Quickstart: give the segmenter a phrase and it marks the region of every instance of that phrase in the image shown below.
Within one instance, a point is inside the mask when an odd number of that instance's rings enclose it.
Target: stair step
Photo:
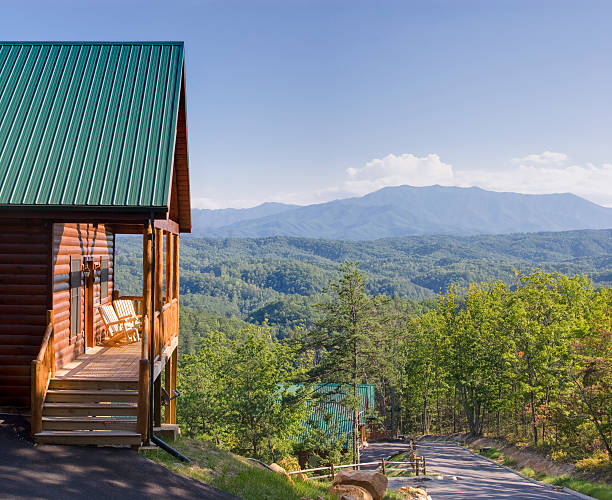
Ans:
[[[59,389],[52,389],[47,392],[46,401],[51,402],[127,402],[136,403],[138,400],[138,391],[107,390]]]
[[[85,416],[136,416],[138,411],[137,404],[105,403],[73,403],[61,402],[57,403],[53,403],[45,403],[43,409],[43,416],[72,416],[76,415]]]
[[[134,432],[115,430],[107,431],[45,431],[35,434],[36,441],[43,443],[77,445],[126,446],[132,446],[141,444],[141,434]]]
[[[101,379],[81,379],[69,378],[65,379],[59,378],[50,379],[49,389],[55,390],[60,389],[64,389],[77,390],[81,389],[86,390],[129,390],[138,391],[138,381],[107,380]]]
[[[76,416],[70,417],[52,417],[43,417],[42,421],[43,431],[80,430],[120,430],[137,432],[137,420],[134,418],[114,417],[80,417]]]

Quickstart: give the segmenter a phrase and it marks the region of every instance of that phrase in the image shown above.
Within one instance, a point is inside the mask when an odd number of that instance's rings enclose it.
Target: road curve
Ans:
[[[553,487],[532,482],[513,472],[497,464],[491,462],[454,443],[431,441],[422,441],[417,443],[417,452],[426,458],[428,470],[437,472],[447,476],[457,476],[457,480],[437,480],[423,481],[422,484],[434,500],[442,499],[447,500],[470,499],[504,500],[519,499],[532,500],[559,499],[576,500],[576,496],[565,492],[553,489]],[[373,461],[388,457],[407,449],[406,443],[400,442],[375,442],[362,452],[361,462]],[[391,479],[389,488],[398,488],[408,483],[400,479]]]

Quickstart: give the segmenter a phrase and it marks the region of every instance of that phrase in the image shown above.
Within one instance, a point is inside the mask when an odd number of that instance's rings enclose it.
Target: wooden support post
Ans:
[[[332,481],[333,482],[335,476],[334,465],[332,462],[330,469],[331,469],[331,473]]]
[[[164,273],[163,264],[163,231],[160,229],[155,229],[156,233],[155,238],[155,275],[154,279],[155,297],[155,306],[156,312],[162,311],[163,303],[163,277]]]
[[[153,423],[154,427],[161,427],[161,374],[154,382],[154,414]]]
[[[175,234],[173,237],[173,273],[172,271],[173,279],[173,299],[179,299],[179,235]],[[177,332],[179,328],[179,308],[177,303],[175,322],[176,321],[175,327]]]
[[[148,420],[149,416],[149,387],[150,365],[148,359],[141,359],[139,362],[139,385],[138,414],[137,419],[138,431],[141,435],[144,443],[150,440]]]
[[[171,381],[171,387],[172,391],[176,390],[177,386],[177,379],[178,357],[178,345],[173,353],[172,358]],[[177,399],[173,399],[170,403],[170,412],[171,424],[176,424],[177,422],[176,413],[177,415]],[[173,395],[171,392],[171,396]]]
[[[145,226],[143,236],[143,292],[142,315],[143,319],[146,315],[148,318],[152,318],[151,304],[152,282],[152,277],[151,273],[153,261],[152,252],[152,231],[151,224],[147,223]]]
[[[381,460],[381,464],[382,474],[385,475],[386,473],[385,460],[383,457]]]
[[[173,298],[179,298],[179,235],[175,234],[173,237],[174,244],[173,245],[173,273],[172,271],[174,289],[172,294]]]
[[[172,301],[174,289],[173,276],[172,277],[173,269],[173,236],[170,232],[166,232],[166,278],[165,285],[166,297],[166,303],[170,303]]]
[[[427,475],[426,462],[425,457],[422,457],[422,461],[423,473],[424,476]]]
[[[419,476],[419,459],[417,455],[415,458],[415,475],[418,476]]]
[[[172,397],[171,379],[172,365],[172,358],[170,357],[167,361],[165,366],[164,375],[164,388],[169,396]],[[168,424],[172,423],[171,420],[171,402],[169,402],[165,405],[164,412],[164,423]]]
[[[158,320],[155,321],[156,329],[152,338],[154,340],[156,348],[156,355],[161,354],[163,343],[163,337],[162,328],[164,327],[161,312],[163,305],[163,276],[164,272],[163,267],[163,231],[160,229],[155,229],[155,250],[154,254],[155,262],[155,276],[153,277],[154,285],[154,293],[155,313],[159,313]]]

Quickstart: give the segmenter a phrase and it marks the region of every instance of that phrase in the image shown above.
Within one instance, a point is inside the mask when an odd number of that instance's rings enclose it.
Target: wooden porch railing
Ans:
[[[31,363],[31,432],[33,435],[42,431],[42,419],[43,407],[50,381],[55,373],[55,356],[53,315],[53,311],[47,311],[47,325],[38,355]]]
[[[135,311],[138,316],[142,316],[143,310],[143,297],[141,296],[134,296],[126,295],[118,297],[122,300],[131,300],[135,303],[134,304]]]
[[[179,324],[179,310],[178,299],[174,298],[171,302],[165,304],[160,311],[155,311],[155,358],[161,355],[165,347],[171,343],[174,338],[178,336]]]
[[[155,360],[159,357],[166,346],[170,344],[174,338],[178,336],[179,326],[179,309],[178,298],[172,300],[164,304],[161,310],[154,313],[155,331],[155,336],[149,335],[149,343],[152,337],[155,344]],[[136,314],[142,317],[143,308],[143,296],[138,296],[124,295],[117,297],[122,300],[133,300]],[[148,324],[147,320],[142,318],[142,325]],[[166,297],[163,297],[163,301],[166,302]]]

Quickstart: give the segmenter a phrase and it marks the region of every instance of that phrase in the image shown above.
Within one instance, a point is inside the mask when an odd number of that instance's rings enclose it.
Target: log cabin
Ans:
[[[176,399],[172,399],[177,373],[179,274],[179,234],[191,230],[185,92],[184,46],[182,42],[1,42],[0,53],[0,411],[29,413],[34,440],[53,443],[139,446],[150,439],[154,426],[176,424]],[[142,296],[122,297],[115,285],[116,235],[141,235],[143,243],[142,264]],[[138,341],[109,343],[100,308],[121,299],[132,301],[141,328]]]

